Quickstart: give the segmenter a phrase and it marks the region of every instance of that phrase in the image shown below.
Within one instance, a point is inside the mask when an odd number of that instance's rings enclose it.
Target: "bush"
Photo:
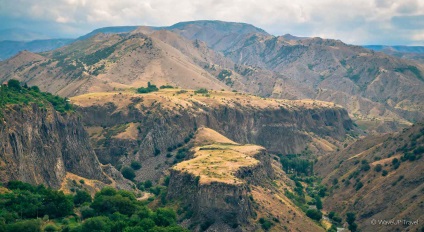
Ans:
[[[173,89],[174,87],[170,85],[164,85],[160,86],[160,89]]]
[[[332,218],[333,221],[339,224],[341,224],[342,220],[342,218],[340,216],[336,215]]]
[[[82,218],[82,219],[86,219],[89,218],[94,217],[96,213],[95,210],[87,206],[83,207],[80,210]]]
[[[329,220],[330,219],[334,219],[332,218],[337,214],[333,211],[331,211],[328,215]]]
[[[193,91],[197,94],[208,94],[208,90],[205,88],[201,88],[195,91]]]
[[[357,191],[363,187],[363,183],[362,182],[358,182],[356,185],[355,190]]]
[[[380,172],[382,169],[382,165],[381,164],[377,164],[374,169],[376,172]]]
[[[91,203],[92,199],[90,194],[89,193],[85,191],[77,190],[77,191],[73,198],[74,204],[77,206],[81,205],[86,202],[87,202]]]
[[[122,168],[121,172],[124,177],[125,178],[131,180],[133,180],[136,176],[135,171],[130,167],[126,167]]]
[[[346,215],[346,221],[349,225],[353,223],[356,219],[356,217],[355,213],[351,212],[348,212]]]
[[[84,222],[82,225],[82,232],[106,232],[110,232],[111,230],[111,224],[110,219],[104,216],[98,216],[100,217],[96,217],[90,218],[84,221]]]
[[[19,221],[15,223],[7,225],[6,226],[6,231],[15,232],[15,231],[18,232],[41,232],[41,223],[42,223],[40,219],[37,219],[33,220],[29,220]]]
[[[21,88],[20,82],[19,81],[14,79],[10,79],[7,84],[8,87],[16,90],[20,90]]]
[[[320,221],[322,218],[322,214],[319,210],[309,209],[308,211],[307,209],[306,215],[312,219],[318,221]]]
[[[163,226],[168,226],[176,224],[176,214],[172,209],[168,208],[158,208],[154,214],[153,217],[153,219],[156,224],[156,225]]]
[[[352,232],[356,232],[357,230],[357,224],[355,223],[350,224],[348,225],[348,229]]]
[[[323,207],[321,199],[318,197],[315,198],[316,202],[316,206],[318,210],[321,210]]]
[[[137,92],[143,94],[143,93],[147,93],[154,92],[160,90],[155,86],[157,85],[153,85],[149,82],[148,81],[148,86],[146,87],[141,87],[137,89]]]
[[[148,180],[146,182],[145,180],[144,186],[146,189],[151,188],[153,184],[152,185],[152,181]]]
[[[387,170],[383,170],[382,172],[382,176],[387,176],[388,175],[388,171]]]
[[[135,170],[139,170],[142,166],[141,165],[138,161],[132,161],[130,166]]]
[[[52,224],[49,224],[44,227],[44,232],[53,232],[61,230],[56,226]]]

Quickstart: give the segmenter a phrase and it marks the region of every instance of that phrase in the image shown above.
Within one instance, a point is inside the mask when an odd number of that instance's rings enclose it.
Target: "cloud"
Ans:
[[[280,35],[288,33],[300,36],[318,36],[339,39],[349,43],[358,44],[419,44],[424,45],[424,41],[417,40],[424,32],[423,20],[424,10],[424,1],[420,0],[314,0],[208,0],[197,1],[192,0],[46,0],[0,0],[0,29],[15,27],[38,30],[52,34],[76,37],[99,27],[122,25],[148,25],[157,26],[170,25],[182,21],[206,19],[246,22],[262,28],[275,35]]]

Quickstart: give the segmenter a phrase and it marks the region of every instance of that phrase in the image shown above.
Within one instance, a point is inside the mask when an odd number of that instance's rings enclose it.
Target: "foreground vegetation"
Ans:
[[[62,98],[45,92],[41,92],[39,88],[36,86],[29,87],[25,84],[20,83],[18,80],[11,79],[5,84],[0,86],[0,106],[1,112],[4,107],[9,104],[26,105],[33,103],[37,104],[40,107],[44,107],[51,104],[56,111],[63,113],[68,112],[73,110],[72,106],[66,98]]]
[[[6,187],[0,187],[0,231],[10,232],[15,231],[25,232],[50,231],[89,232],[95,231],[114,232],[180,232],[187,231],[176,224],[176,213],[171,208],[158,208],[153,210],[147,207],[147,202],[138,201],[132,192],[114,189],[110,187],[106,187],[96,194],[93,199],[86,191],[79,190],[73,195],[69,195],[65,194],[61,191],[50,189],[43,186],[33,186],[29,184],[17,181],[13,181],[8,183]]]

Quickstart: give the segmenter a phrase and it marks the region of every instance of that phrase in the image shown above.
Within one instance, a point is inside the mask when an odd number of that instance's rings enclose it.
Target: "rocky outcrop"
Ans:
[[[4,116],[0,125],[0,182],[6,182],[12,180],[18,180],[34,184],[44,184],[50,187],[59,188],[63,179],[68,171],[69,172],[86,178],[99,180],[106,183],[110,183],[110,180],[104,175],[99,162],[89,142],[88,136],[81,123],[81,120],[74,114],[66,114],[62,115],[49,106],[40,107],[34,103],[26,106],[12,105],[7,105],[2,112]]]
[[[142,152],[147,155],[152,155],[157,149],[163,153],[169,148],[175,147],[179,144],[183,143],[186,138],[198,128],[204,126],[216,130],[236,142],[257,144],[265,147],[271,152],[287,154],[292,153],[299,153],[307,147],[312,134],[322,137],[330,137],[337,140],[343,140],[347,133],[355,128],[345,109],[338,107],[301,107],[282,106],[278,107],[258,107],[251,105],[236,104],[232,105],[222,104],[218,105],[198,104],[188,108],[180,108],[176,110],[169,110],[158,104],[151,106],[150,102],[138,107],[130,106],[118,109],[113,103],[80,107],[78,109],[86,127],[101,127],[106,128],[129,123],[138,123],[138,142],[123,142],[119,139],[110,138],[107,146],[97,146],[96,150],[101,160],[103,156],[111,156],[108,160],[112,159],[113,155],[126,154],[132,154],[134,149]],[[263,104],[269,104],[264,99]]]
[[[253,209],[251,200],[249,198],[249,189],[246,184],[236,185],[225,183],[215,182],[208,184],[199,184],[196,180],[195,176],[185,173],[173,170],[171,173],[169,189],[168,194],[168,198],[174,200],[180,200],[192,212],[194,216],[191,220],[204,229],[215,224],[220,227],[229,230],[232,228],[236,228],[241,224],[247,224],[249,219],[253,214]]]
[[[194,215],[190,220],[190,224],[195,225],[194,231],[214,231],[218,230],[223,231],[245,231],[247,227],[251,229],[255,226],[250,224],[250,219],[256,214],[253,204],[253,200],[250,189],[252,185],[263,186],[267,186],[274,176],[274,172],[271,166],[270,157],[264,148],[252,145],[242,145],[234,143],[217,143],[200,147],[195,147],[191,149],[194,153],[191,159],[178,164],[170,169],[170,179],[167,198],[173,200],[177,200]],[[205,132],[197,132],[196,136],[202,135],[215,132],[207,128]],[[198,164],[202,164],[208,167],[199,167]]]

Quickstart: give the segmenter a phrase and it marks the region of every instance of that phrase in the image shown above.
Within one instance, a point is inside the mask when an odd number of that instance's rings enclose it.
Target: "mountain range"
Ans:
[[[42,187],[30,187],[13,181],[23,181],[35,185],[41,184],[63,191],[64,199],[72,199],[67,219],[51,215],[51,220],[38,220],[38,229],[53,225],[66,231],[118,230],[129,231],[164,231],[174,226],[174,231],[339,231],[347,228],[352,231],[387,231],[387,226],[373,224],[373,220],[406,220],[412,223],[393,225],[394,230],[418,231],[422,227],[414,222],[422,220],[424,132],[424,64],[389,52],[412,54],[408,47],[363,47],[346,44],[339,40],[299,37],[291,35],[275,36],[250,24],[203,20],[178,23],[168,27],[129,26],[101,28],[74,40],[40,40],[30,46],[38,51],[22,51],[0,63],[0,180],[6,187],[0,187],[0,204],[7,212],[0,215],[0,230],[13,231],[14,226],[26,220],[37,220],[39,208],[27,207],[31,215],[5,206],[16,194],[30,189],[43,192]],[[2,41],[10,46],[9,54],[31,44]],[[86,191],[86,202],[81,205],[75,198]]]
[[[119,88],[137,87],[152,81],[160,85],[169,84],[184,88],[196,88],[207,85],[210,89],[232,89],[266,97],[296,99],[314,99],[334,102],[345,107],[360,126],[378,132],[393,131],[423,118],[423,97],[424,68],[421,64],[372,51],[335,40],[316,38],[300,38],[287,35],[278,37],[270,35],[263,30],[247,24],[216,21],[196,21],[179,23],[169,27],[138,27],[123,27],[99,29],[100,34],[82,37],[71,44],[46,53],[34,54],[25,51],[0,64],[0,70],[9,70],[0,75],[0,80],[6,80],[12,77],[31,84],[39,85],[42,89],[64,96],[72,96],[93,91],[108,91]]]

